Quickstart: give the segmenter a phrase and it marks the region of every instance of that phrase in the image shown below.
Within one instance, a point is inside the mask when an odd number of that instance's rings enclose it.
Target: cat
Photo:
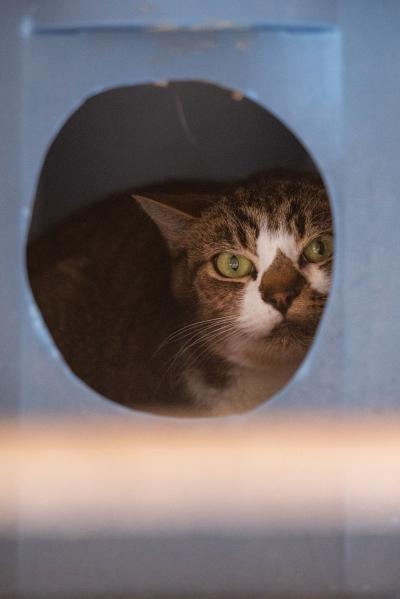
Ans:
[[[127,406],[163,414],[208,416],[238,413],[254,407],[269,398],[286,384],[301,363],[314,337],[331,285],[333,258],[333,229],[332,216],[325,188],[318,177],[297,173],[267,172],[208,193],[199,192],[165,195],[153,190],[126,195],[91,206],[28,246],[28,266],[32,289],[47,324],[67,363],[78,376],[103,395]]]

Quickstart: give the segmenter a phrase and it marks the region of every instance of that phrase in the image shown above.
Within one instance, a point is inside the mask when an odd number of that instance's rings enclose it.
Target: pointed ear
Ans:
[[[139,203],[142,208],[155,223],[158,227],[163,236],[167,242],[171,252],[176,252],[182,245],[182,239],[190,224],[194,222],[194,217],[182,211],[147,197],[136,195],[131,196]]]

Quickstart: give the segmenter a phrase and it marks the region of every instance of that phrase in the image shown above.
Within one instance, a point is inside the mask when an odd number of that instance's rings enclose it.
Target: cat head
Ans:
[[[275,177],[263,175],[221,196],[196,216],[152,199],[135,196],[140,205],[156,224],[167,243],[172,260],[172,291],[177,300],[189,308],[193,315],[193,321],[204,322],[204,337],[211,352],[232,363],[259,369],[268,364],[301,359],[312,341],[325,304],[331,283],[333,254],[332,215],[325,189],[320,180],[298,175]]]

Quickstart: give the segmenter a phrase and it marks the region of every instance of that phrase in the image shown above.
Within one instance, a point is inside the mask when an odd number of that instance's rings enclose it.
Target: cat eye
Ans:
[[[254,268],[253,264],[249,259],[242,255],[229,252],[222,252],[216,256],[214,262],[216,270],[223,276],[229,278],[238,278],[250,275]]]
[[[304,258],[309,262],[314,263],[321,262],[326,260],[332,256],[334,247],[332,235],[324,234],[318,237],[317,237],[310,242],[305,248],[303,252]]]

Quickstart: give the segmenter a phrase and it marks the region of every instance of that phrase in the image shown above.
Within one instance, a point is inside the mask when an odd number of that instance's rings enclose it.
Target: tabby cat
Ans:
[[[172,415],[215,415],[239,412],[252,408],[278,391],[291,377],[303,359],[315,334],[331,284],[333,253],[332,215],[324,186],[318,178],[308,175],[270,172],[210,194],[202,192],[171,195],[149,192],[109,199],[88,208],[31,244],[28,251],[28,266],[33,291],[46,322],[67,363],[81,379],[105,396],[127,406]]]

